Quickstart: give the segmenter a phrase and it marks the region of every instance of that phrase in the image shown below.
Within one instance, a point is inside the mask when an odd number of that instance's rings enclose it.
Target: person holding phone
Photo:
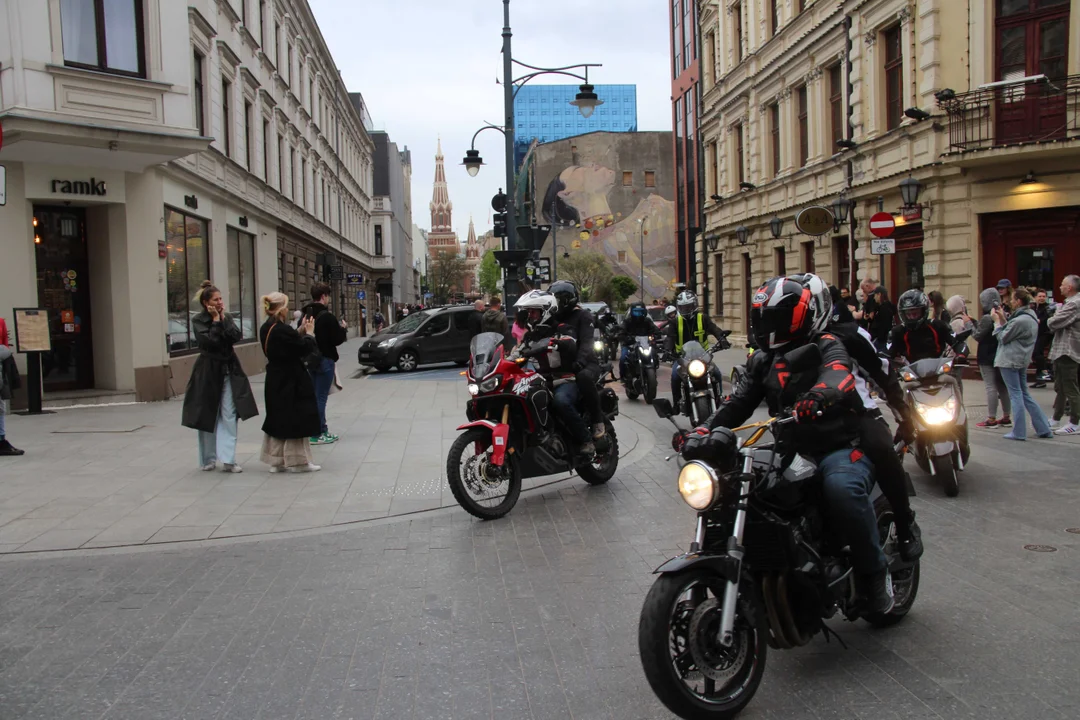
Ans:
[[[1003,307],[998,289],[990,287],[983,290],[978,297],[983,313],[977,324],[973,337],[978,344],[977,360],[987,397],[988,415],[985,420],[976,424],[977,427],[989,428],[996,427],[1012,427],[1011,413],[1012,404],[1001,373],[994,363],[998,347],[998,340],[993,334],[995,323],[993,311]],[[1001,419],[997,417],[999,402],[1003,411]]]
[[[1025,412],[1031,416],[1031,422],[1039,438],[1052,438],[1053,434],[1046,415],[1029,393],[1026,377],[1027,368],[1030,364],[1038,332],[1038,319],[1031,307],[1032,295],[1023,287],[1015,289],[1011,295],[1013,310],[1012,316],[1007,316],[1002,305],[994,306],[991,311],[995,326],[992,332],[998,343],[994,366],[999,369],[1007,387],[1016,418],[1013,430],[1005,435],[1006,439],[1022,441],[1026,439],[1026,421]]]

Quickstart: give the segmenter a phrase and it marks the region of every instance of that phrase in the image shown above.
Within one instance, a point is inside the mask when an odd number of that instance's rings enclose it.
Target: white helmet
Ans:
[[[515,304],[515,309],[527,311],[526,325],[531,329],[549,324],[553,321],[555,315],[558,310],[558,301],[550,292],[539,290],[532,290],[522,295]]]
[[[665,317],[669,319],[673,319],[677,312],[677,311],[674,305],[669,305],[665,308],[664,313]]]
[[[698,302],[696,294],[692,291],[688,290],[684,290],[678,294],[676,301],[676,305],[678,309],[678,313],[685,318],[691,318],[698,309]]]

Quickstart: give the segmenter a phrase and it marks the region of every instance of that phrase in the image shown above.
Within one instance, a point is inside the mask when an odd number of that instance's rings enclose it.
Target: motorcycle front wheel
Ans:
[[[644,399],[647,404],[652,404],[656,397],[657,389],[657,379],[655,369],[650,367],[645,369],[644,392]]]
[[[934,456],[929,460],[933,464],[934,476],[941,480],[946,497],[956,497],[959,492],[959,487],[957,471],[952,455]]]
[[[578,475],[590,485],[600,485],[608,482],[614,474],[618,466],[619,454],[618,440],[613,426],[610,421],[605,421],[606,432],[610,447],[602,453],[597,453],[592,463],[580,466],[576,468]]]
[[[725,720],[735,717],[754,697],[764,673],[767,656],[767,627],[761,602],[750,579],[746,577],[740,587],[732,646],[724,647],[717,639],[721,619],[725,580],[709,569],[692,569],[679,574],[663,575],[656,580],[645,599],[639,623],[639,650],[645,675],[655,694],[670,711],[685,719]]]
[[[480,428],[473,428],[465,432],[456,439],[449,452],[447,462],[447,477],[452,493],[459,504],[471,515],[484,520],[497,519],[508,513],[516,503],[521,492],[522,475],[516,454],[506,453],[503,466],[496,466],[490,463],[491,432]]]
[[[864,616],[865,620],[874,627],[884,628],[897,624],[906,616],[914,604],[918,594],[920,579],[920,564],[917,560],[908,567],[890,572],[892,591],[895,603],[893,608],[888,614],[875,614]],[[880,542],[887,557],[895,557],[898,553],[893,510],[884,496],[879,496],[874,505],[878,526]]]
[[[713,407],[709,397],[699,397],[694,400],[695,417],[694,422],[698,425],[702,424],[712,413]]]

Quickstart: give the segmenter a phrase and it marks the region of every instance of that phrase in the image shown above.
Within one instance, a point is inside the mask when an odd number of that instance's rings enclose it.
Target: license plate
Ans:
[[[360,359],[363,360],[370,359],[371,355],[370,353],[361,353],[360,355]]]

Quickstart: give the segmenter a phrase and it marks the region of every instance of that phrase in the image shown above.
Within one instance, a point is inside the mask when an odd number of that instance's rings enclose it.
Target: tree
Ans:
[[[498,290],[498,282],[501,277],[501,273],[493,251],[489,249],[484,255],[479,266],[478,276],[478,282],[480,290],[487,295],[494,295]]]
[[[467,270],[465,258],[453,251],[437,251],[429,261],[429,291],[433,293],[436,304],[444,304],[448,303],[451,291],[463,289]]]
[[[580,252],[572,255],[559,263],[559,271],[560,279],[567,279],[576,285],[583,302],[600,299],[609,292],[609,284],[613,276],[607,257],[602,254],[594,252]]]
[[[619,275],[612,278],[610,282],[612,293],[617,305],[621,309],[625,304],[626,299],[636,292],[638,288],[637,283],[629,277],[624,275]]]

